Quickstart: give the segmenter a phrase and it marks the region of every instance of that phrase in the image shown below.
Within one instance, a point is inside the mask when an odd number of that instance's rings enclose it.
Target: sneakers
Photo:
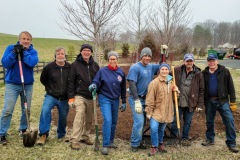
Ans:
[[[163,144],[159,144],[158,151],[161,153],[167,153],[167,150],[166,150],[164,145]]]
[[[93,145],[95,143],[89,139],[85,139],[87,140],[81,140],[80,142],[84,143],[88,145]]]
[[[20,130],[19,133],[20,138],[23,138],[23,133],[27,132],[26,131],[26,129],[22,129],[24,130]]]
[[[3,137],[0,137],[0,145],[6,145],[7,143],[6,137],[5,136],[1,136]]]
[[[205,140],[207,141],[200,143],[204,146],[208,146],[216,144],[213,142],[215,141],[213,141]]]
[[[112,143],[107,147],[110,148],[117,149],[117,146],[113,143]]]
[[[107,147],[103,147],[101,150],[101,153],[104,155],[108,155],[108,148]]]
[[[158,148],[156,147],[151,147],[150,152],[149,154],[148,152],[148,156],[153,156],[158,153]]]
[[[182,139],[181,144],[184,146],[191,146],[191,142],[187,139]]]
[[[228,146],[229,150],[234,153],[238,153],[239,152],[239,148],[238,150],[236,146]]]
[[[38,145],[44,145],[45,144],[47,139],[47,134],[46,136],[45,134],[41,136],[37,142]]]
[[[81,148],[80,143],[78,142],[72,142],[70,145],[71,149],[76,150],[80,150]]]

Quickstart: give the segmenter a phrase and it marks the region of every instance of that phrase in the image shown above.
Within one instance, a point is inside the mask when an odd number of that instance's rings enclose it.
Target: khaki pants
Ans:
[[[76,110],[76,114],[74,119],[72,132],[71,137],[71,142],[77,142],[82,140],[86,140],[90,138],[90,133],[92,128],[93,120],[93,100],[86,99],[81,96],[75,96],[75,100],[74,103]]]

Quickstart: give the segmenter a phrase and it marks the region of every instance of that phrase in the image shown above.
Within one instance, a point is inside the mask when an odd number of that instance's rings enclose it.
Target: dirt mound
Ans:
[[[119,110],[119,115],[117,127],[116,132],[116,138],[119,138],[125,140],[130,140],[132,127],[132,123],[133,123],[131,110],[129,105],[127,102],[127,108],[125,112],[120,112]],[[205,121],[205,115],[204,111],[200,113],[194,113],[191,130],[190,131],[190,136],[193,140],[200,139],[204,139],[205,137],[206,126]],[[225,132],[225,128],[223,124],[222,120],[218,112],[215,118],[215,131],[216,133],[220,133]],[[75,109],[70,109],[69,112],[67,122],[67,127],[71,129],[73,124],[73,122],[75,115]],[[240,129],[240,112],[238,109],[238,111],[234,113],[234,117],[236,130]],[[102,122],[102,118],[99,106],[97,109],[99,129],[101,135]],[[57,125],[58,119],[58,114],[57,109],[54,109],[52,113],[53,122],[56,126]],[[126,75],[129,69],[129,67],[124,67],[125,66],[122,67]],[[146,128],[150,127],[147,123]],[[92,132],[93,134],[94,132],[94,126]]]

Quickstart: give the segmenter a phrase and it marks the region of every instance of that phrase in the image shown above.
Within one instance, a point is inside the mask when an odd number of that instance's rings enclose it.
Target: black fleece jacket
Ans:
[[[61,98],[61,100],[65,100],[68,99],[67,93],[68,83],[68,77],[70,69],[70,63],[66,62],[65,61],[65,65],[61,67],[57,65],[55,61],[48,64],[44,67],[42,72],[40,78],[41,83],[45,86],[46,93],[58,99]]]
[[[217,72],[218,90],[218,97],[220,101],[221,105],[222,105],[225,103],[230,101],[231,103],[236,102],[235,90],[232,77],[229,71],[225,66],[221,65],[218,64],[218,69],[214,72]],[[204,100],[206,104],[210,98],[208,94],[209,86],[210,73],[209,72],[209,67],[206,67],[204,71],[203,69],[203,73],[202,71],[204,77],[205,85],[205,89]]]
[[[83,59],[81,54],[79,54],[76,59],[72,64],[68,82],[69,83],[68,88],[68,99],[73,98],[76,96],[74,95],[82,96],[87,99],[92,99],[92,95],[88,88],[99,69],[99,66],[94,60],[91,55],[88,63]]]

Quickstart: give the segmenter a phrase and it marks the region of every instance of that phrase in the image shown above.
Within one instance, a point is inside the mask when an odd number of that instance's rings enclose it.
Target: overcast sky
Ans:
[[[59,0],[4,0],[0,0],[0,33],[5,33],[18,35],[21,31],[26,30],[32,33],[33,37],[59,38],[72,39],[78,39],[74,37],[67,34],[66,32],[62,31],[59,25],[61,22],[59,14],[59,8],[61,5]],[[212,19],[218,22],[224,21],[227,22],[233,22],[240,19],[239,8],[240,4],[240,0],[192,0],[189,7],[191,11],[192,15],[192,24],[195,22],[203,22],[207,19]]]

